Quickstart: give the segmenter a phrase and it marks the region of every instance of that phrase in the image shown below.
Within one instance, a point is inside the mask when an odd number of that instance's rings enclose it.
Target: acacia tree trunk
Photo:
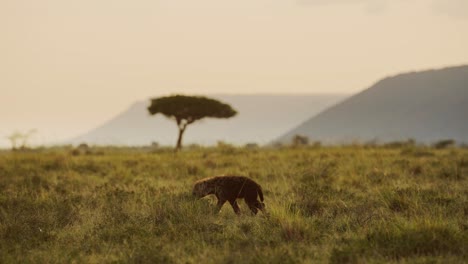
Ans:
[[[179,127],[179,131],[178,138],[176,146],[175,151],[179,151],[182,147],[182,140],[183,134],[186,128],[186,126],[182,126],[184,127]]]

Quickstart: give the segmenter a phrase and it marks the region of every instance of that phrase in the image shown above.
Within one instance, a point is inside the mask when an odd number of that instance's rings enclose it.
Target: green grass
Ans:
[[[217,148],[192,148],[176,154],[169,150],[100,148],[82,152],[65,149],[49,149],[27,152],[0,152],[0,263],[6,263],[252,263],[468,263],[468,149],[444,149],[410,146],[386,147],[367,147],[363,146],[266,149],[244,149],[222,145]],[[211,213],[215,203],[214,197],[195,200],[190,195],[193,182],[204,177],[224,174],[237,174],[251,177],[263,186],[268,214],[251,217],[243,201],[240,205],[244,214],[238,218],[227,203],[219,215]]]

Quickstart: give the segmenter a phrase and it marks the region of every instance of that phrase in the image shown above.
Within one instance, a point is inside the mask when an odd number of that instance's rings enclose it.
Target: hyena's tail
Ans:
[[[264,200],[263,194],[261,186],[258,185],[258,187],[257,191],[261,201],[263,202]]]

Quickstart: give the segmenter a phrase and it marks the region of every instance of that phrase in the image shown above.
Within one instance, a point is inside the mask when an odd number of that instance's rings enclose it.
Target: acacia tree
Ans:
[[[177,142],[175,150],[180,150],[182,146],[182,137],[188,125],[193,123],[198,120],[208,117],[215,118],[229,118],[234,116],[238,113],[229,105],[210,98],[199,96],[193,96],[173,95],[175,96],[170,96],[151,99],[151,103],[148,108],[149,114],[154,115],[160,113],[167,117],[176,121],[179,131]]]
[[[7,137],[8,140],[10,140],[12,146],[12,150],[16,150],[18,147],[18,145],[20,149],[26,149],[28,144],[27,144],[32,135],[37,132],[35,129],[32,129],[27,132],[23,133],[17,131],[8,136]]]

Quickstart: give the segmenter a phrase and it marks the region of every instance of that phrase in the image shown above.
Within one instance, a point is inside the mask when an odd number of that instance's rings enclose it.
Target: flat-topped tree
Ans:
[[[170,96],[151,99],[151,104],[148,108],[149,114],[154,115],[160,113],[167,117],[176,121],[179,131],[177,143],[175,150],[179,150],[182,146],[182,138],[187,126],[196,121],[207,117],[216,118],[229,118],[234,116],[238,113],[229,105],[210,98],[199,96],[193,96],[173,95],[175,96]]]

